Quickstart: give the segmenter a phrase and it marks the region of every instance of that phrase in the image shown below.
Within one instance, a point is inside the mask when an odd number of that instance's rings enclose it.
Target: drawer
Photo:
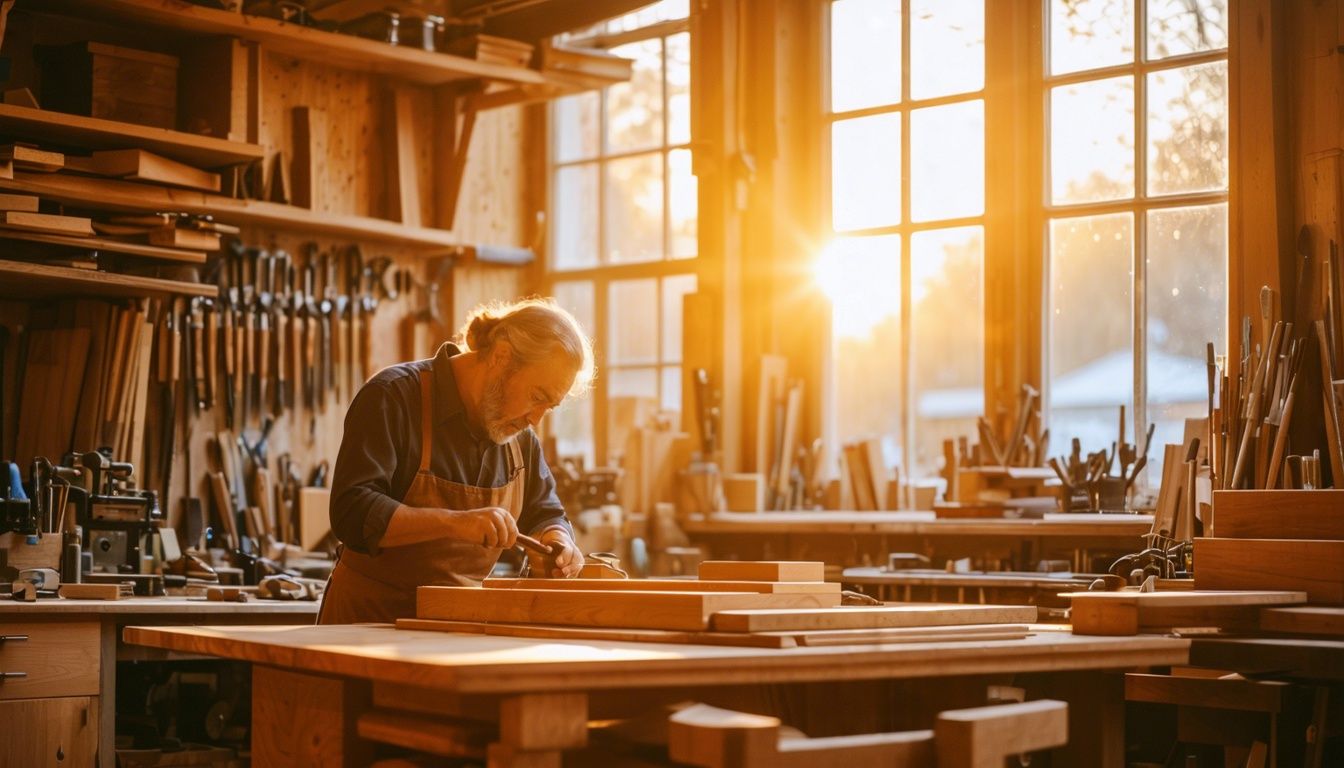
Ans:
[[[98,695],[100,680],[100,626],[98,622],[78,622],[50,621],[46,622],[0,622],[0,667],[0,700],[69,696]]]
[[[0,701],[0,722],[5,724],[5,747],[0,752],[0,768],[25,768],[29,766],[67,766],[84,768],[95,764],[98,742],[98,697],[70,697]]]

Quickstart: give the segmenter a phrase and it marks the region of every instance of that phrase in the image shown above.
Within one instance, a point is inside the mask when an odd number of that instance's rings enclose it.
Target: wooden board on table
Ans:
[[[0,211],[7,211],[38,212],[40,200],[37,196],[30,195],[11,193],[0,193]]]
[[[417,618],[514,623],[530,623],[646,629],[701,630],[709,627],[711,615],[722,611],[759,608],[826,608],[840,605],[840,595],[809,594],[713,593],[677,592],[618,592],[594,590],[574,590],[522,589],[500,590],[469,587],[423,586],[417,590]]]
[[[151,230],[147,234],[147,240],[150,245],[162,247],[210,251],[218,251],[221,247],[221,238],[218,233],[170,226]]]
[[[505,589],[548,589],[573,590],[630,591],[747,592],[787,594],[838,594],[842,591],[840,583],[815,581],[795,582],[701,580],[675,579],[599,579],[527,578],[485,578],[482,585],[486,588]]]
[[[1197,589],[1271,589],[1304,591],[1311,603],[1344,605],[1344,541],[1292,539],[1248,539],[1196,538],[1194,542],[1195,580]]]
[[[59,234],[92,236],[94,232],[90,218],[20,211],[0,211],[0,226],[15,229]]]
[[[1332,607],[1289,607],[1287,608],[1265,608],[1260,610],[1260,627],[1261,631],[1294,634],[1344,637],[1344,608]]]
[[[96,174],[212,192],[220,192],[220,174],[213,173],[139,149],[98,150],[92,154],[87,166]]]
[[[810,647],[862,644],[940,642],[1011,640],[1024,638],[1030,633],[1027,624],[978,624],[974,625],[953,625],[929,627],[896,627],[865,629],[824,630],[805,632],[778,632],[746,634],[753,637],[772,636],[791,637],[798,645]]]
[[[825,563],[818,561],[705,561],[699,564],[698,577],[703,580],[802,582],[824,582]]]
[[[0,162],[12,163],[16,168],[44,172],[52,172],[60,170],[65,164],[65,157],[62,153],[43,150],[22,144],[7,144],[0,147]]]
[[[1035,606],[922,604],[905,604],[868,607],[843,607],[824,610],[756,609],[720,611],[714,615],[712,625],[715,630],[734,632],[769,632],[924,627],[972,624],[1022,624],[1036,621],[1037,611]]]
[[[420,630],[548,639],[593,640],[607,642],[641,642],[716,645],[768,648],[790,648],[798,646],[795,640],[787,636],[649,629],[572,627],[529,624],[491,623],[403,618],[396,621],[397,629]]]
[[[1320,539],[1344,541],[1344,489],[1301,490],[1249,490],[1217,491],[1212,495],[1217,538],[1233,539]]]
[[[1085,592],[1065,593],[1061,595],[1072,600],[1071,619],[1074,635],[1132,635],[1144,631],[1163,631],[1175,628],[1214,627],[1226,629],[1255,629],[1258,625],[1260,608],[1267,606],[1300,604],[1306,602],[1307,593],[1299,591],[1243,590],[1239,591],[1168,591],[1145,593],[1129,590],[1117,592]]]

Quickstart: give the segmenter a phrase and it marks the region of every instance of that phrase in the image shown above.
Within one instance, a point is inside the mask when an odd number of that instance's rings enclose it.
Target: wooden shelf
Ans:
[[[97,179],[60,173],[38,173],[15,171],[13,179],[0,179],[0,189],[31,194],[68,205],[103,210],[150,212],[164,211],[211,214],[220,222],[238,225],[257,225],[283,231],[387,242],[437,252],[457,251],[459,243],[452,233],[442,230],[409,226],[396,222],[368,217],[320,212],[283,204],[237,199],[195,191],[110,179]]]
[[[264,44],[268,50],[334,66],[373,72],[431,85],[478,79],[510,83],[543,83],[547,80],[537,71],[526,68],[484,63],[463,57],[392,45],[351,35],[323,31],[270,18],[208,8],[177,0],[25,0],[20,7],[34,11],[142,24],[169,29],[212,35],[228,36]]]
[[[57,143],[89,150],[139,148],[201,168],[213,168],[250,162],[265,157],[261,146],[159,128],[0,103],[0,135],[33,141]]]
[[[206,262],[206,253],[202,251],[171,248],[127,242],[99,237],[83,237],[4,229],[0,229],[0,239],[25,241],[49,245],[65,246],[175,262],[200,264]]]
[[[60,296],[83,295],[129,297],[152,296],[177,296],[218,298],[218,288],[213,285],[135,276],[113,273],[6,260],[0,260],[0,294],[12,298],[32,298],[40,296]]]

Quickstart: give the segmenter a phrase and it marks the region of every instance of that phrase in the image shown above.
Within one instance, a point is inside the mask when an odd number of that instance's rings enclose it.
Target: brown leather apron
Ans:
[[[445,539],[437,539],[409,545],[383,548],[376,556],[343,549],[330,577],[318,616],[318,624],[340,624],[362,622],[391,622],[398,618],[415,616],[416,588],[423,585],[479,586],[498,560],[501,549]],[[421,390],[421,464],[401,503],[414,507],[465,510],[494,506],[506,509],[516,522],[521,513],[526,478],[518,438],[509,441],[508,481],[498,487],[480,487],[447,481],[432,474],[433,370],[422,370],[419,375]]]

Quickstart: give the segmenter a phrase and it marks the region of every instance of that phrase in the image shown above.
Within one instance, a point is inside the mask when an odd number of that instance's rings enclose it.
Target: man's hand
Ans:
[[[543,532],[539,538],[542,543],[550,545],[555,555],[549,558],[529,552],[528,555],[533,573],[543,574],[546,578],[572,578],[577,577],[585,561],[585,557],[569,535],[567,531],[560,527],[552,527]]]
[[[506,509],[498,507],[486,507],[471,510],[449,511],[447,518],[448,538],[489,548],[508,549],[515,545],[518,533],[516,522]]]

